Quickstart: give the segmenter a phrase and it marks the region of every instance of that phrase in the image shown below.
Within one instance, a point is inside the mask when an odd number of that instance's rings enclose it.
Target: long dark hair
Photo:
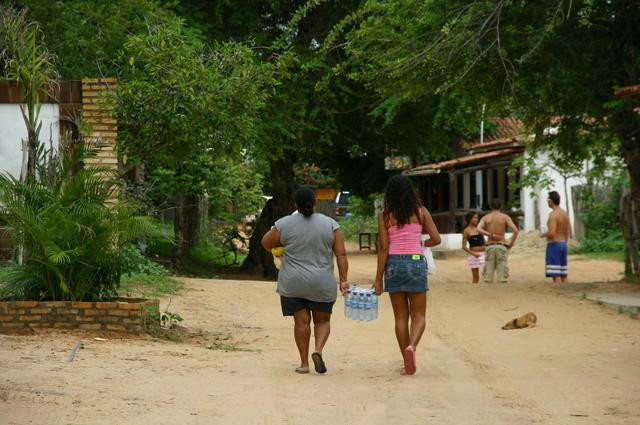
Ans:
[[[422,204],[418,197],[415,189],[409,178],[401,174],[392,176],[388,181],[385,192],[384,205],[384,213],[387,218],[390,213],[392,213],[399,226],[405,225],[410,223],[411,216],[416,215],[420,221],[420,210]]]
[[[296,191],[295,196],[295,202],[299,213],[303,214],[306,217],[310,217],[314,212],[314,207],[316,203],[315,195],[314,191],[308,188],[301,188]]]
[[[470,211],[469,213],[468,211],[465,217],[465,221],[464,226],[465,228],[469,226],[473,217],[477,215],[479,220],[481,217],[481,215],[477,212]]]

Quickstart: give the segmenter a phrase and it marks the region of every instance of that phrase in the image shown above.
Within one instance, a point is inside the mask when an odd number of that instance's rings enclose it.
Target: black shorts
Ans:
[[[295,312],[305,309],[307,310],[327,313],[331,314],[333,306],[335,302],[316,302],[301,298],[287,297],[281,297],[281,304],[283,316],[293,316]]]

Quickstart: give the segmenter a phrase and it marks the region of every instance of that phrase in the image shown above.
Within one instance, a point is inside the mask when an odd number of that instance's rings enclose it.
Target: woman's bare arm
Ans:
[[[281,246],[280,235],[278,231],[274,225],[263,237],[261,243],[264,249],[270,252],[274,247]]]
[[[383,285],[382,283],[388,255],[388,247],[389,243],[388,236],[388,230],[384,218],[384,214],[380,213],[378,217],[378,236],[377,259],[377,269],[374,286],[377,295],[382,294]]]
[[[347,283],[348,267],[348,262],[343,235],[339,228],[334,232],[334,238],[333,251],[336,258],[338,268],[339,276],[339,288],[343,296],[350,285]]]
[[[426,240],[424,244],[425,247],[433,247],[439,245],[441,242],[441,238],[436,226],[430,214],[426,208],[424,208],[420,211],[423,217],[423,233],[429,234],[429,239]]]
[[[479,233],[490,238],[492,237],[492,233],[489,232],[484,229],[486,223],[483,216],[483,218],[479,221],[477,228]]]
[[[471,247],[467,247],[468,243],[468,233],[469,233],[466,228],[463,232],[462,243],[462,249],[468,253],[472,255],[473,255],[473,253],[470,248]]]

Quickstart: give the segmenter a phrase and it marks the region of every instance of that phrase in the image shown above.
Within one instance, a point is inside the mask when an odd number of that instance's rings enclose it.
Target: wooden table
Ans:
[[[377,250],[378,234],[377,232],[359,232],[359,251],[366,250]],[[372,248],[372,235],[374,239],[374,244]],[[363,240],[366,236],[366,244],[363,244]]]

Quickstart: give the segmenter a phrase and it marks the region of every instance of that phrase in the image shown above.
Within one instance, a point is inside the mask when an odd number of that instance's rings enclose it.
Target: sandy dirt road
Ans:
[[[108,341],[93,341],[94,334],[46,333],[30,336],[0,336],[0,424],[485,424],[640,424],[640,321],[579,298],[584,290],[610,290],[614,283],[591,284],[619,279],[621,264],[607,261],[571,259],[572,283],[562,289],[543,282],[541,257],[520,256],[512,259],[512,280],[508,285],[471,285],[464,260],[457,258],[439,261],[437,276],[430,281],[427,333],[418,350],[418,372],[414,377],[399,376],[401,358],[395,342],[390,304],[385,296],[381,301],[380,320],[362,324],[343,319],[341,302],[336,305],[331,336],[324,353],[329,371],[325,376],[294,374],[297,354],[292,336],[292,322],[281,317],[274,283],[187,279],[183,294],[172,299],[170,308],[185,317],[184,326],[203,333],[181,344],[142,338],[127,339],[110,336]],[[369,284],[375,270],[375,256],[359,254],[350,256],[350,280]],[[500,328],[508,319],[531,310],[539,316],[538,328],[504,332]],[[67,363],[69,352],[79,338],[86,344],[72,364]]]

